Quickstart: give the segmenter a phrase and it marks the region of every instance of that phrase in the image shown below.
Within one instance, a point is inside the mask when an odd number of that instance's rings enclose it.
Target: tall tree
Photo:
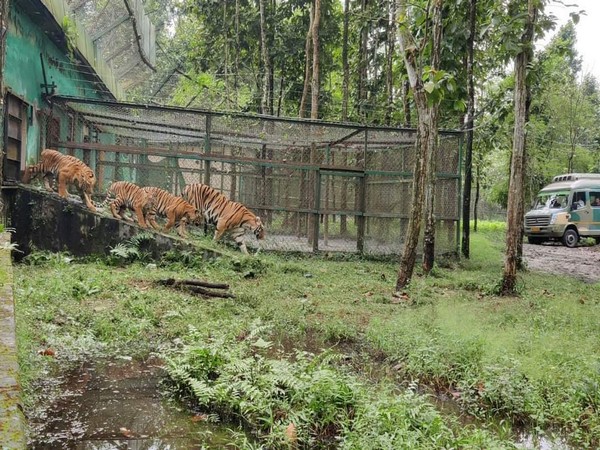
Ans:
[[[318,119],[320,83],[320,67],[319,60],[320,56],[319,47],[319,30],[321,15],[321,0],[314,0],[314,11],[313,15],[311,37],[312,35],[312,54],[313,58],[312,67],[311,94],[311,119]]]
[[[305,117],[306,105],[311,79],[312,68],[311,64],[312,58],[311,59],[312,43],[312,37],[314,14],[314,6],[310,7],[309,14],[310,19],[305,40],[305,65],[303,89],[299,109],[299,117],[301,118]]]
[[[361,4],[360,15],[362,19],[360,23],[360,45],[358,51],[359,66],[358,73],[358,84],[357,93],[358,97],[357,108],[361,122],[365,122],[367,118],[366,104],[367,96],[368,61],[368,49],[369,21],[367,20],[368,14],[368,0],[361,0]]]
[[[395,53],[396,29],[395,25],[396,21],[396,0],[388,0],[387,21],[386,52],[386,88],[387,106],[385,114],[385,122],[387,125],[391,125],[392,114],[394,106],[394,77],[393,64]]]
[[[261,105],[261,114],[271,114],[271,98],[270,94],[271,90],[271,68],[267,40],[265,12],[265,0],[259,0],[260,20],[260,32],[261,54],[263,66],[262,70],[263,72],[262,96]]]
[[[428,154],[426,159],[428,163],[425,168],[425,223],[424,238],[423,261],[423,270],[425,274],[429,274],[432,269],[434,264],[435,244],[435,224],[434,209],[436,158],[438,143],[438,129],[439,105],[436,100],[428,97],[427,110],[423,112],[419,111],[419,115],[423,114],[429,115],[431,140],[426,150]],[[435,0],[433,10],[432,42],[430,71],[433,75],[433,81],[437,77],[440,66],[443,28],[442,21],[442,8],[443,0]],[[433,94],[435,86],[425,88],[431,90]]]
[[[469,33],[467,41],[467,66],[466,70],[467,82],[467,115],[465,123],[466,127],[465,170],[463,193],[462,218],[462,237],[461,250],[464,257],[469,259],[470,253],[470,223],[471,201],[472,179],[472,162],[473,148],[475,99],[474,78],[474,46],[477,15],[477,0],[469,0]]]
[[[522,227],[524,208],[524,179],[526,160],[526,128],[528,112],[528,82],[527,78],[528,68],[532,58],[533,48],[534,28],[537,20],[538,10],[538,0],[528,0],[524,30],[521,39],[521,48],[514,61],[515,73],[514,102],[514,123],[513,144],[508,199],[506,243],[506,251],[501,291],[505,295],[512,295],[516,294],[517,270],[520,265],[519,255],[522,254]]]
[[[344,0],[343,26],[342,43],[342,69],[343,73],[342,75],[343,79],[342,84],[342,105],[341,118],[342,122],[348,121],[348,105],[349,95],[350,73],[348,57],[349,35],[350,0]]]
[[[404,289],[411,280],[416,260],[416,252],[423,219],[424,208],[426,197],[426,188],[430,196],[427,200],[433,200],[433,190],[431,186],[433,179],[428,178],[431,174],[432,157],[435,153],[438,135],[437,122],[439,107],[439,82],[443,72],[435,70],[440,59],[442,0],[435,0],[434,5],[425,11],[425,19],[432,15],[433,30],[428,30],[423,34],[427,36],[434,35],[431,47],[431,69],[424,75],[423,70],[425,56],[422,51],[425,46],[416,44],[418,40],[410,33],[410,26],[414,19],[411,15],[408,4],[408,0],[399,0],[397,9],[398,13],[398,37],[413,95],[418,116],[417,131],[416,153],[412,191],[412,208],[410,216],[396,283],[396,292]],[[416,5],[415,9],[419,11],[420,5]]]

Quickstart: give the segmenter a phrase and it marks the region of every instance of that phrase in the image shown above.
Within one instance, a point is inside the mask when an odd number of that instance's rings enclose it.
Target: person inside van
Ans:
[[[591,207],[600,207],[600,196],[598,197],[597,197],[593,200],[591,205],[593,206]]]

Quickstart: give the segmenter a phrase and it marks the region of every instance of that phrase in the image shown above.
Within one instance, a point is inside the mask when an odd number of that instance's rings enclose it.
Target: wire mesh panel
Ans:
[[[297,120],[166,107],[55,97],[50,114],[45,115],[46,132],[40,145],[56,148],[84,159],[96,171],[101,195],[114,180],[127,180],[143,186],[157,186],[179,195],[190,183],[205,183],[216,189],[233,201],[241,202],[262,218],[267,234],[261,248],[291,251],[338,251],[377,254],[396,254],[401,250],[411,212],[412,174],[415,161],[415,130]],[[441,132],[440,150],[436,160],[437,168],[435,213],[437,221],[437,253],[455,252],[457,247],[460,186],[460,134],[453,132]]]

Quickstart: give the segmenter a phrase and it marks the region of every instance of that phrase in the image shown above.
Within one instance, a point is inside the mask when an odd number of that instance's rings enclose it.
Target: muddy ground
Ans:
[[[533,271],[541,271],[551,273],[570,275],[583,281],[591,283],[600,282],[600,245],[589,247],[568,248],[558,243],[548,243],[541,245],[524,244],[524,258],[529,269]]]

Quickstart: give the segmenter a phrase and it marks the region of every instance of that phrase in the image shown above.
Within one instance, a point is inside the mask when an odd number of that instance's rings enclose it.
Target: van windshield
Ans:
[[[534,204],[533,209],[542,209],[546,208],[553,209],[559,209],[567,207],[569,192],[567,191],[558,191],[556,192],[543,192],[538,195]]]

